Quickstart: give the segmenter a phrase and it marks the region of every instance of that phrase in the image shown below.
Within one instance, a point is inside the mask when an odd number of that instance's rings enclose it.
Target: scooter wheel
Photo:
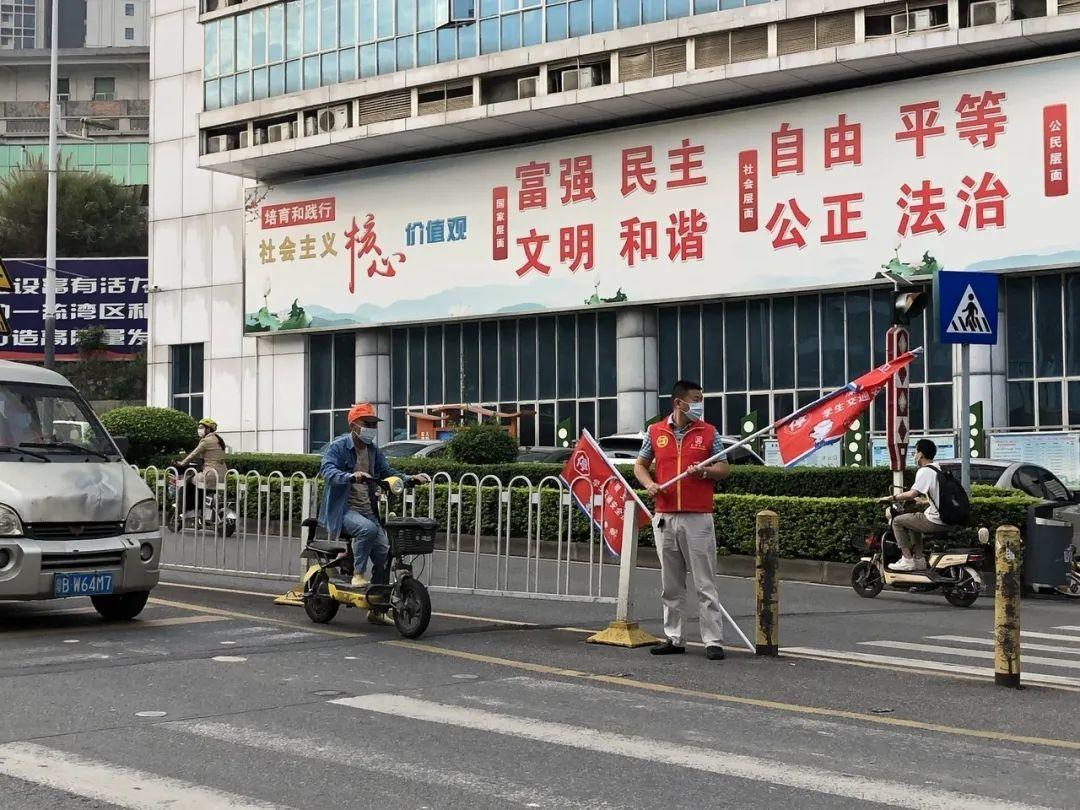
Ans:
[[[944,595],[949,604],[956,607],[966,608],[974,604],[980,595],[977,590],[973,591],[968,589],[951,588],[944,591]]]
[[[394,623],[401,635],[410,639],[420,637],[427,629],[431,616],[431,602],[427,588],[419,581],[412,577],[407,577],[400,582],[393,606]]]
[[[225,522],[225,537],[232,537],[235,535],[237,528],[237,521],[232,518],[227,518]]]
[[[864,598],[874,598],[880,593],[884,585],[883,579],[877,567],[868,561],[861,561],[852,569],[851,582],[853,590],[860,596]]]
[[[339,610],[340,604],[331,597],[329,591],[329,579],[323,574],[315,574],[309,585],[309,589],[304,598],[305,611],[310,619],[316,623],[325,624],[333,620]]]

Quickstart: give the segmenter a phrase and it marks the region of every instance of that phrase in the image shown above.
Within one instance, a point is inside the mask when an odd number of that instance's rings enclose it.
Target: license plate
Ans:
[[[113,587],[113,573],[56,573],[54,577],[54,594],[56,598],[102,595],[112,593]]]

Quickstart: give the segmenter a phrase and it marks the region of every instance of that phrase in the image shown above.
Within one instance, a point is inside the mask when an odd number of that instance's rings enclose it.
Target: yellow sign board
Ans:
[[[10,291],[12,288],[10,278],[7,272],[2,259],[0,259],[0,291]]]
[[[0,307],[0,335],[6,335],[10,333],[10,329],[8,324],[4,315],[3,309]]]

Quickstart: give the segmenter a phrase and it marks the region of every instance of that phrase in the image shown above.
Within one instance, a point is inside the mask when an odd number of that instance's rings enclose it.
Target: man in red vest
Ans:
[[[723,627],[715,571],[717,550],[713,514],[714,482],[727,477],[730,467],[725,459],[705,467],[701,463],[724,449],[716,427],[703,421],[704,397],[700,384],[680,379],[672,389],[673,410],[671,416],[650,426],[634,468],[636,478],[655,500],[654,534],[661,564],[663,613],[666,642],[651,649],[653,655],[685,654],[684,618],[687,607],[687,574],[691,574],[698,597],[701,636],[709,660],[723,660]],[[666,488],[660,488],[684,471],[688,476]],[[655,477],[649,470],[655,465]]]

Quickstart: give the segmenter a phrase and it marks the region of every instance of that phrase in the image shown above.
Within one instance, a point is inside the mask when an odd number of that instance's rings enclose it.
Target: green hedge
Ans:
[[[835,496],[873,498],[889,493],[891,471],[881,468],[832,468],[798,467],[792,469],[740,465],[732,468],[731,476],[719,486],[718,492],[725,494],[748,494],[801,497],[828,497]],[[492,465],[466,465],[447,460],[409,457],[389,460],[399,471],[410,474],[446,472],[456,481],[469,472],[481,477],[495,475],[504,485],[521,475],[535,485],[546,477],[559,476],[563,465],[551,464],[523,463]],[[239,453],[228,456],[229,467],[245,472],[254,471],[266,474],[273,471],[287,473],[302,472],[312,478],[318,474],[320,459],[317,455],[293,455]],[[909,470],[908,479],[913,479],[913,472]]]
[[[102,423],[111,435],[126,437],[129,443],[127,458],[130,463],[146,466],[160,459],[173,459],[187,454],[198,442],[195,420],[188,415],[171,409],[140,406],[129,406],[108,411],[101,416]]]

